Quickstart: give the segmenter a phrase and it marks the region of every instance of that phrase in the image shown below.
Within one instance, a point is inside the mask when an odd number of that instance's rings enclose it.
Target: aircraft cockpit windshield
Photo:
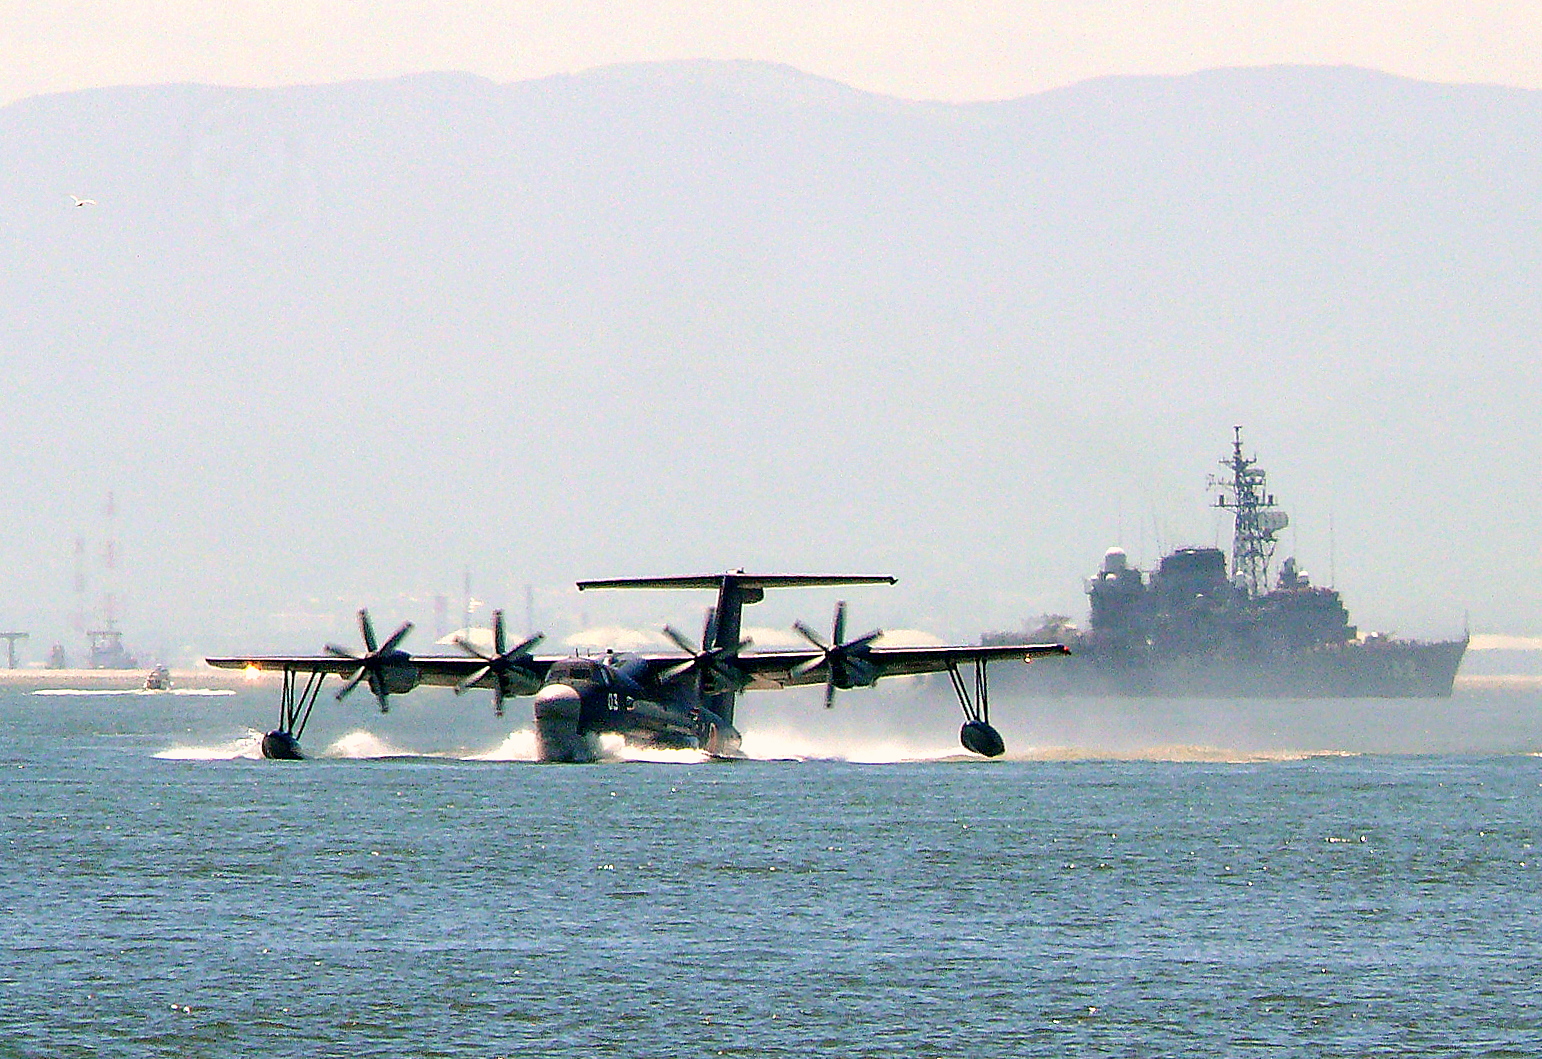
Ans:
[[[585,660],[566,660],[553,665],[548,679],[555,681],[580,680],[594,680],[598,679],[597,667],[595,663]]]

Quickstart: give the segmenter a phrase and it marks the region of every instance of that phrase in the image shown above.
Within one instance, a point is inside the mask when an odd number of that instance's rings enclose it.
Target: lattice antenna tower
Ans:
[[[83,634],[87,627],[87,611],[86,596],[88,588],[87,569],[87,544],[84,538],[75,538],[73,542],[74,556],[74,612],[72,618],[75,631]]]
[[[1243,456],[1240,426],[1234,426],[1233,451],[1230,458],[1219,461],[1227,476],[1212,483],[1221,491],[1215,506],[1230,511],[1235,519],[1232,555],[1232,579],[1255,597],[1268,591],[1269,565],[1277,544],[1276,535],[1290,524],[1288,515],[1276,506],[1275,497],[1267,491],[1266,472],[1257,465],[1257,457],[1247,458]]]
[[[102,548],[103,585],[101,601],[101,622],[104,630],[114,631],[121,616],[119,612],[119,569],[120,551],[116,531],[116,506],[114,492],[108,491],[104,510],[106,533]]]

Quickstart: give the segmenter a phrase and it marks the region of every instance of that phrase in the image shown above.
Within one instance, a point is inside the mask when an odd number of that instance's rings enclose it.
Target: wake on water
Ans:
[[[743,750],[748,760],[802,762],[834,761],[865,764],[938,763],[964,762],[985,763],[984,759],[952,747],[920,746],[891,740],[874,742],[820,739],[797,734],[752,731],[745,734]],[[1116,751],[1093,747],[1031,747],[996,760],[1027,762],[1131,761],[1245,764],[1300,761],[1313,758],[1357,756],[1351,752],[1328,750],[1287,750],[1249,751],[1201,745],[1167,745]],[[363,728],[340,737],[311,756],[322,759],[347,760],[376,760],[410,758],[483,762],[534,762],[538,760],[534,729],[515,730],[492,748],[427,751],[402,748]],[[700,764],[714,760],[702,750],[630,747],[620,736],[602,736],[599,761],[612,763]],[[155,758],[196,761],[261,759],[262,732],[250,729],[240,738],[208,746],[175,746],[156,753]]]
[[[535,760],[534,732],[528,734],[528,755],[503,752],[503,746],[517,742],[524,733],[514,733],[496,750],[484,752],[423,752],[396,747],[373,733],[361,729],[349,733],[337,739],[318,752],[313,752],[308,756],[324,759],[359,760],[377,760],[397,758],[414,758],[460,760]],[[250,759],[261,760],[264,732],[249,728],[245,734],[233,740],[216,744],[193,746],[174,746],[156,753],[154,757],[166,760],[205,761]]]
[[[263,733],[248,729],[246,734],[236,739],[223,743],[205,746],[175,746],[156,753],[155,758],[171,760],[209,761],[262,758],[261,748]]]
[[[533,729],[515,730],[492,748],[431,751],[402,748],[363,728],[345,734],[311,755],[320,759],[367,760],[413,758],[491,762],[534,762],[538,760],[536,735]],[[811,739],[751,733],[745,737],[745,756],[753,760],[846,761],[869,763],[963,759],[971,757],[951,749],[918,751],[893,744],[873,745],[856,748],[825,745]],[[617,735],[601,737],[599,761],[611,763],[699,764],[714,760],[704,750],[633,747]],[[251,728],[241,738],[211,745],[169,747],[154,756],[168,760],[217,760],[260,759],[263,733]]]

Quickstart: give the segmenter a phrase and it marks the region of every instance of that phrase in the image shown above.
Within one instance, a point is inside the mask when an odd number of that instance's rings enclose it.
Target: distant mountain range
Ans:
[[[575,577],[747,567],[898,574],[900,587],[853,600],[854,616],[966,637],[1055,611],[1083,614],[1080,579],[1116,541],[1148,563],[1161,546],[1226,539],[1203,488],[1239,422],[1295,522],[1280,548],[1341,588],[1359,626],[1430,634],[1473,628],[1535,634],[1542,586],[1535,418],[1542,302],[1542,94],[1422,83],[1349,68],[1283,67],[1099,80],[1001,103],[948,105],[879,98],[781,66],[706,61],[625,66],[507,85],[455,73],[268,91],[183,85],[38,96],[0,110],[0,349],[1,622],[65,637],[75,598],[73,539],[120,538],[120,571],[89,561],[83,606],[118,593],[130,641],[171,651],[310,643],[282,615],[348,615],[356,602],[426,621],[435,592],[455,596],[468,567],[480,596],[520,609],[526,582],[554,632],[609,604],[561,591]],[[705,601],[630,598],[617,620],[676,616]],[[100,514],[108,490],[118,497],[116,524]]]

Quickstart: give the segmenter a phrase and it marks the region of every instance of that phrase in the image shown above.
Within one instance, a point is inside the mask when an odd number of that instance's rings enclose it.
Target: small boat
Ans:
[[[170,672],[164,665],[156,665],[146,677],[143,686],[145,690],[160,691],[170,690],[172,686],[172,680]]]

